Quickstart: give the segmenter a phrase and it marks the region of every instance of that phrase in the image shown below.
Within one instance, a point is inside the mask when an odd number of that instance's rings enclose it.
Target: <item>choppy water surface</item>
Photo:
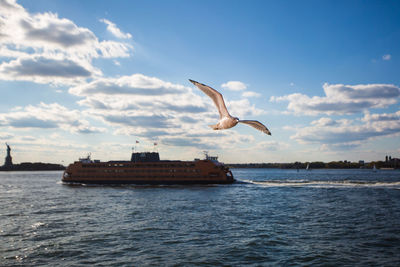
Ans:
[[[178,266],[197,265],[210,266],[231,265],[235,266],[252,264],[256,266],[275,265],[353,265],[400,266],[400,171],[344,170],[318,170],[306,171],[263,169],[232,169],[234,176],[240,181],[232,185],[206,186],[70,186],[61,184],[61,172],[16,172],[0,173],[0,266],[77,266],[82,265],[105,266],[138,266],[149,265]]]

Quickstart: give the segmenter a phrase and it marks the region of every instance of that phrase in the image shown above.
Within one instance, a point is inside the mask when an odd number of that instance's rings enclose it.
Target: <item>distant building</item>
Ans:
[[[359,160],[359,164],[360,166],[364,166],[365,164],[364,160]]]
[[[3,167],[7,168],[11,168],[13,166],[11,154],[11,150],[10,146],[6,143],[7,149],[7,155],[5,159],[5,163],[4,163]]]
[[[400,165],[400,159],[398,158],[393,157],[392,159],[392,156],[386,156],[385,159],[385,167],[396,168],[398,168]]]

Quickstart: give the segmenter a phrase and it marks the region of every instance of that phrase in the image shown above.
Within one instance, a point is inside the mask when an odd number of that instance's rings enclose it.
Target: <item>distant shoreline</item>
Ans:
[[[34,163],[28,162],[22,162],[24,163],[17,164],[13,164],[13,165],[9,167],[5,167],[5,166],[0,167],[0,171],[48,171],[61,170],[65,170],[66,167],[60,164],[44,163],[38,162]]]
[[[337,162],[327,162],[329,163],[321,162],[307,162],[303,163],[299,162],[289,163],[226,163],[225,165],[230,168],[264,168],[287,169],[306,169],[308,164],[310,169],[373,169],[374,165],[378,169],[400,169],[400,165],[395,162],[388,162],[380,161],[365,163],[364,164],[360,163],[343,161]]]

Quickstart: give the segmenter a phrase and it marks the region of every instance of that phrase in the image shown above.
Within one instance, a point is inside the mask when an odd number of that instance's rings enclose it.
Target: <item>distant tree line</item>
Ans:
[[[0,171],[40,171],[59,170],[65,170],[65,166],[59,164],[45,163],[38,162],[34,163],[28,162],[24,162],[26,163],[14,164],[10,167],[0,167]]]
[[[400,168],[400,164],[397,164],[397,162],[392,163],[394,162],[377,161],[366,163],[359,162],[341,161],[334,161],[326,163],[318,161],[314,162],[309,162],[279,163],[252,163],[230,164],[224,164],[230,168],[268,168],[291,169],[306,169],[308,164],[310,169],[349,169],[370,168],[372,169],[374,165],[379,169],[382,168]]]

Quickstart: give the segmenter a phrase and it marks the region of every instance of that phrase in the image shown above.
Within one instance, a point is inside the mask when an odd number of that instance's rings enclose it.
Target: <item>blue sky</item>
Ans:
[[[65,1],[57,0],[22,1],[0,0],[0,141],[11,144],[14,162],[41,161],[67,164],[90,152],[95,159],[129,159],[132,148],[138,139],[137,150],[152,150],[155,141],[162,158],[188,160],[201,156],[203,149],[217,155],[225,162],[274,162],[350,160],[380,160],[387,154],[399,158],[400,150],[400,88],[400,26],[398,1]],[[214,131],[207,126],[218,121],[218,113],[211,100],[187,80],[193,79],[211,86],[223,94],[230,113],[242,119],[257,119],[272,131],[271,137],[245,125],[239,125],[229,130]],[[0,156],[5,157],[5,147]]]

